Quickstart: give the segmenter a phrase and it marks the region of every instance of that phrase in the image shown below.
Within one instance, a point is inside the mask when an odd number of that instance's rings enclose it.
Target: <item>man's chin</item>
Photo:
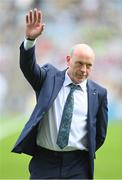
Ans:
[[[77,82],[81,83],[82,82],[86,80],[88,78],[85,76],[83,77],[81,77],[77,78]]]
[[[79,84],[86,80],[86,78],[81,78],[83,79],[79,78],[81,79],[76,79],[75,82],[77,84]]]

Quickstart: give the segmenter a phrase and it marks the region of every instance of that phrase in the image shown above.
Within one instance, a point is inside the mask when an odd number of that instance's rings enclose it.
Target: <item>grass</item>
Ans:
[[[13,144],[14,143],[16,138],[18,135],[18,133],[13,136],[8,137],[10,138],[5,138],[4,140],[0,142],[0,147],[3,147],[0,150],[1,157],[0,158],[0,178],[3,179],[24,179],[28,178],[29,179],[28,165],[28,161],[29,161],[31,157],[28,156],[23,154],[19,154],[11,153],[11,151]]]
[[[109,179],[122,179],[122,137],[122,122],[113,122],[109,124],[107,136],[105,143],[101,148],[102,149],[98,150],[97,155],[95,162],[95,176],[96,178]]]
[[[122,144],[121,140],[122,126],[122,122],[118,122],[114,123],[109,123],[108,133],[106,141],[103,147],[96,153],[95,168],[95,178],[98,179],[122,179]],[[18,125],[16,124],[16,132],[14,127],[14,131],[8,136],[4,136],[4,138],[0,139],[0,179],[29,179],[28,164],[31,158],[32,157],[23,154],[19,154],[11,153],[11,150],[23,126],[24,122],[24,121],[20,123],[17,120]],[[6,125],[5,121],[2,125],[2,128],[4,123],[4,129]],[[0,124],[1,126],[1,122],[0,120]]]
[[[25,119],[26,119],[24,116],[19,118],[15,116],[15,118],[9,116],[9,117],[4,118],[4,116],[0,121],[0,159],[0,179],[22,179],[29,179],[28,164],[29,161],[31,157],[23,154],[19,154],[11,153],[12,148],[14,145],[21,131],[21,130],[25,123]],[[2,135],[3,138],[1,138]]]

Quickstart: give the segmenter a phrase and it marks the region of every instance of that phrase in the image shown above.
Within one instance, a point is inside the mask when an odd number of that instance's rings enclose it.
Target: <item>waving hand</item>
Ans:
[[[36,9],[32,10],[30,10],[28,14],[26,16],[26,37],[31,40],[33,40],[37,38],[42,33],[44,29],[44,23],[42,21],[42,12]]]

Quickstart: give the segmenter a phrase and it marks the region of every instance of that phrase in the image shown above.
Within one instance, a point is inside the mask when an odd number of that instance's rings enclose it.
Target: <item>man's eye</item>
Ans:
[[[90,64],[87,64],[86,67],[89,68],[93,65]]]
[[[82,66],[84,64],[80,62],[76,63],[80,66]]]

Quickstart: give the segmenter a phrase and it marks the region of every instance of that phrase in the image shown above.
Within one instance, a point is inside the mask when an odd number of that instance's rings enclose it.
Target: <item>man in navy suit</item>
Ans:
[[[93,179],[94,169],[94,159],[96,150],[100,148],[104,142],[106,136],[108,116],[107,99],[107,90],[91,80],[88,79],[95,57],[95,55],[91,47],[85,44],[78,44],[73,47],[70,54],[67,55],[66,60],[68,68],[62,72],[50,64],[47,64],[41,67],[36,63],[35,54],[35,39],[41,34],[44,29],[44,25],[42,21],[42,13],[36,9],[30,11],[26,16],[26,37],[20,48],[20,67],[25,77],[33,88],[36,94],[37,102],[33,112],[29,120],[26,124],[12,151],[18,153],[24,153],[32,156],[29,166],[30,176],[31,179]],[[64,109],[68,109],[68,113],[73,115],[70,118],[70,126],[68,119],[69,115],[63,115]],[[63,124],[63,139],[61,134],[59,136],[59,131],[61,132],[61,124]],[[71,89],[70,85],[76,88],[71,96]],[[72,104],[68,108],[64,108],[66,103]],[[68,101],[66,100],[68,96],[70,97]],[[68,137],[68,142],[65,141]],[[71,97],[72,101],[70,102]]]

